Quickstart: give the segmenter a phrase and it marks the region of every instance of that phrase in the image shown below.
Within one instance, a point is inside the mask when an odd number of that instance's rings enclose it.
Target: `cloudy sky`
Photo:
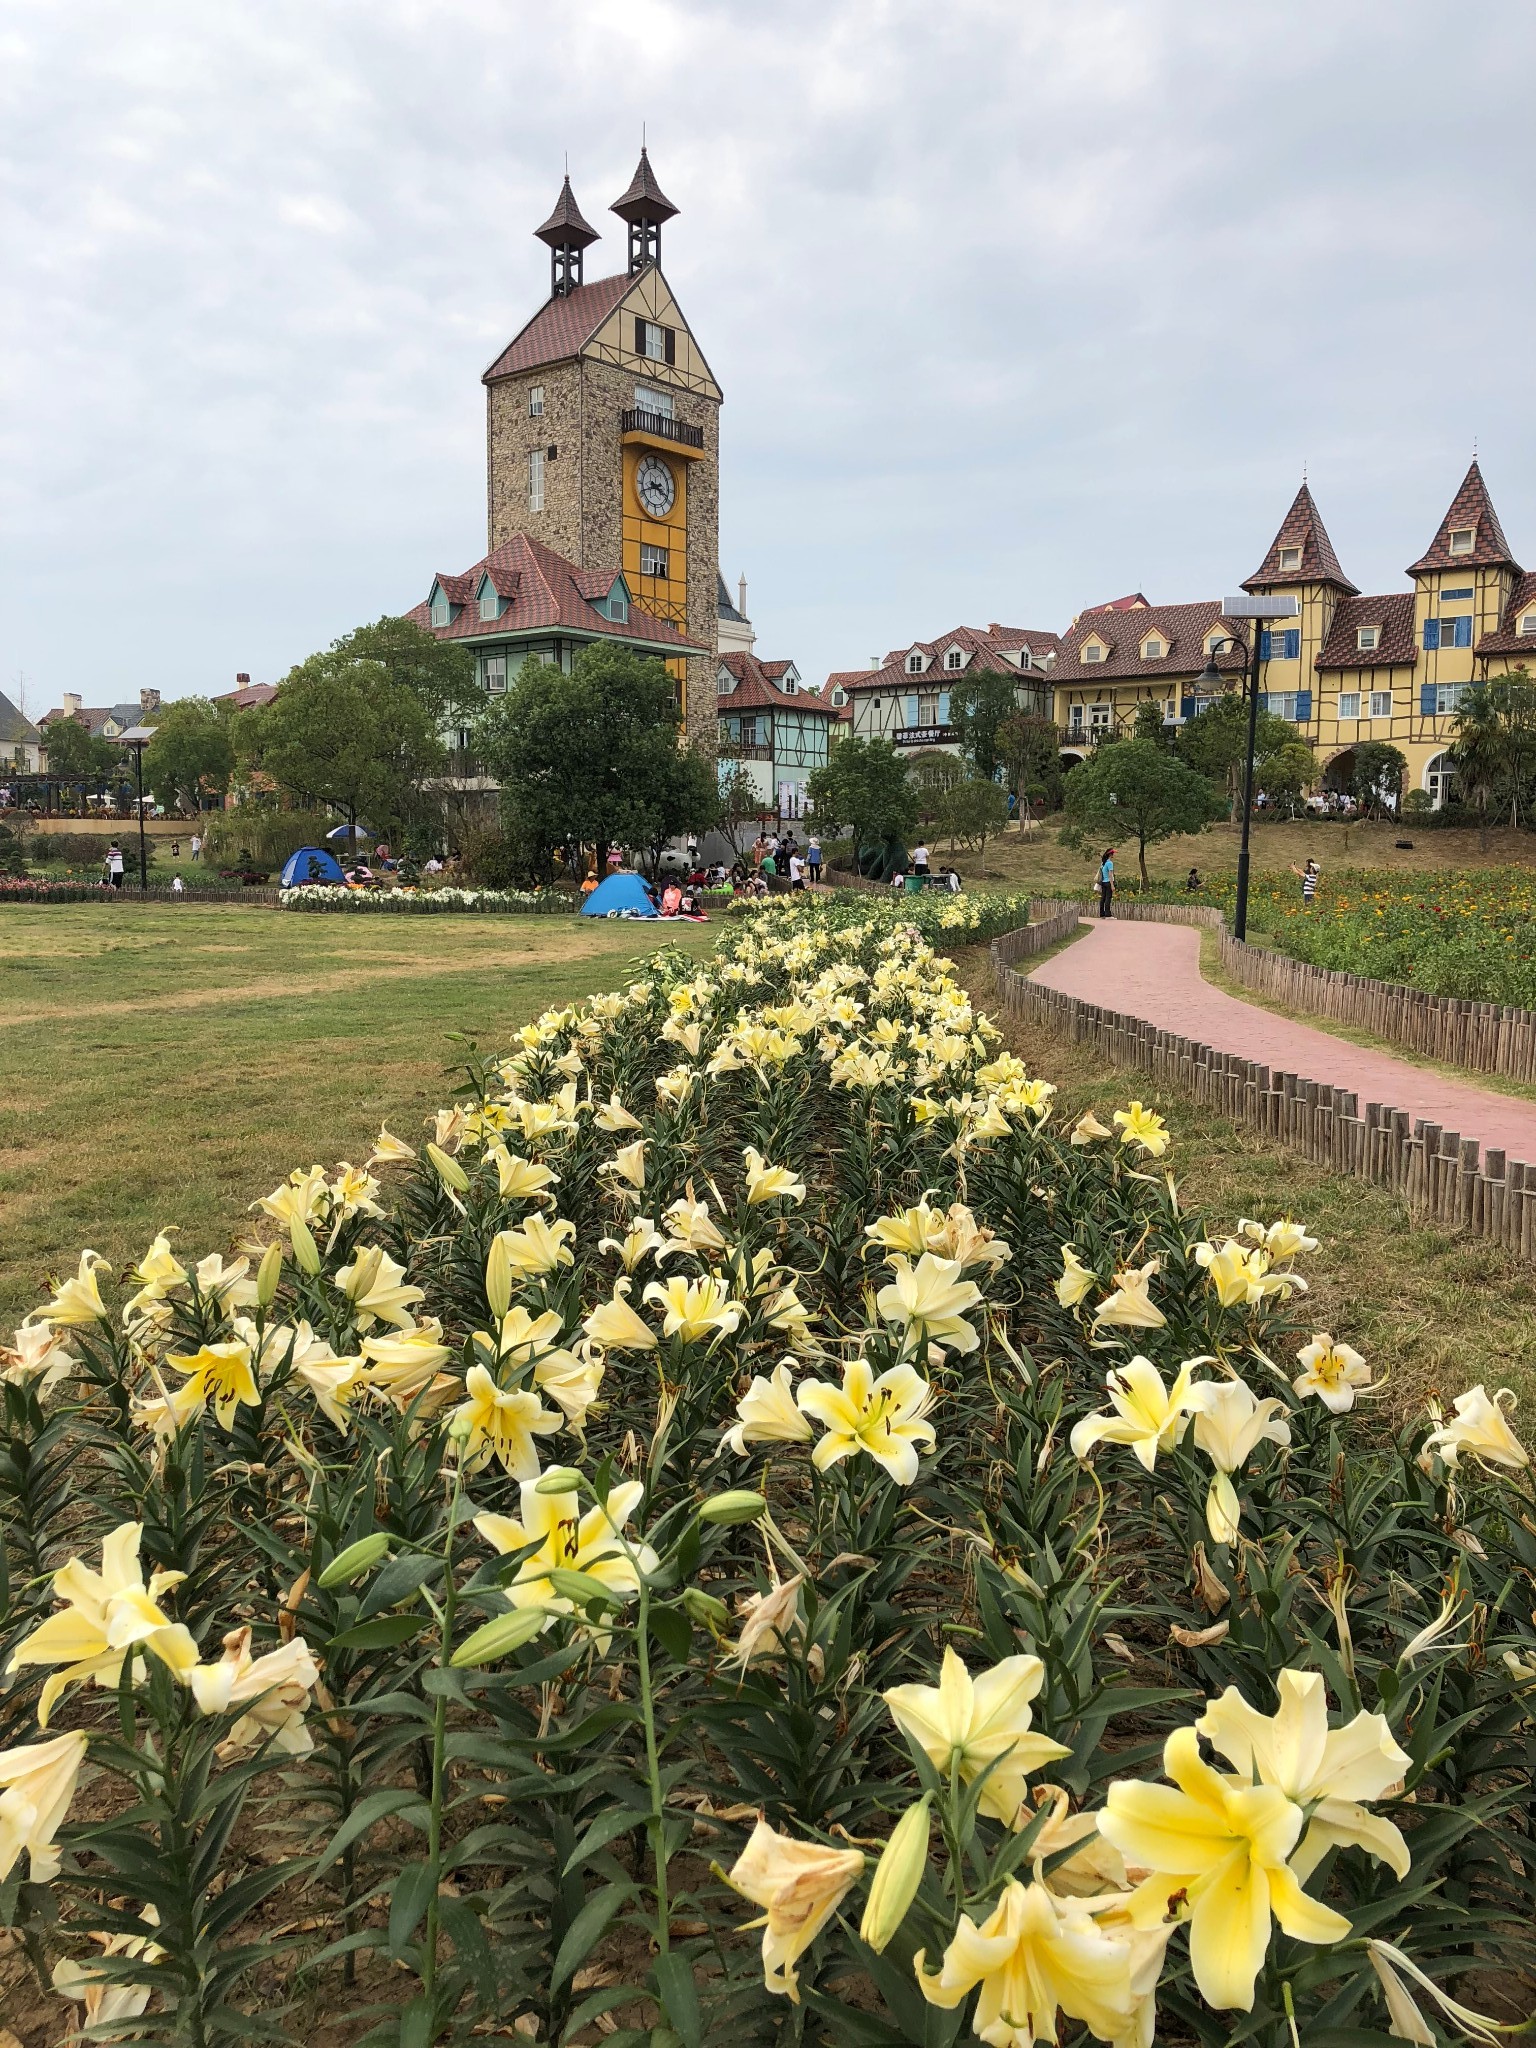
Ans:
[[[1527,0],[1488,0],[1461,12],[1419,0],[785,0],[366,0],[0,0],[0,688],[39,714],[75,688],[90,702],[227,690],[240,669],[263,681],[355,624],[420,600],[435,569],[462,569],[484,552],[483,368],[547,292],[547,252],[532,239],[568,160],[579,203],[604,234],[587,275],[622,266],[624,228],[604,210],[632,174],[642,128],[680,218],[666,229],[666,272],[724,387],[722,567],[747,573],[760,653],[793,656],[812,678],[962,622],[1062,627],[1082,606],[1136,588],[1163,602],[1220,595],[1255,566],[1306,468],[1346,570],[1365,589],[1391,589],[1428,541],[1476,446],[1514,549],[1536,563],[1536,381],[1531,378],[1534,10]]]

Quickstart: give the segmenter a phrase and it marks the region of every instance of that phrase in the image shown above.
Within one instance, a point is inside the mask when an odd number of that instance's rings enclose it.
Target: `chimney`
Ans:
[[[748,618],[747,605],[747,580],[743,574],[738,578],[738,609],[743,619]]]
[[[235,677],[237,688],[247,688],[250,684],[250,677],[248,673],[244,672],[237,672]]]
[[[161,696],[157,688],[140,688],[139,697],[141,719],[146,720],[160,710]]]
[[[63,711],[66,716],[78,716],[82,708],[82,698],[78,693],[64,692],[62,699]]]
[[[996,636],[1003,630],[1000,624],[993,622],[988,625],[987,632],[989,636]]]

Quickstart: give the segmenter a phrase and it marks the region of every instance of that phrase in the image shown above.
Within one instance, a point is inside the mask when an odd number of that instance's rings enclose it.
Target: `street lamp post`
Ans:
[[[144,815],[143,758],[145,749],[153,736],[154,728],[136,724],[126,730],[119,736],[119,744],[131,749],[134,757],[137,803],[141,895],[147,894],[147,854]]]
[[[1296,597],[1260,597],[1244,595],[1223,600],[1223,618],[1249,620],[1249,637],[1246,642],[1237,634],[1229,634],[1226,644],[1241,648],[1247,660],[1247,718],[1243,785],[1241,831],[1233,925],[1234,938],[1246,940],[1250,863],[1250,830],[1253,802],[1261,651],[1260,622],[1299,616],[1300,605]],[[1221,688],[1224,682],[1213,647],[1196,685]]]

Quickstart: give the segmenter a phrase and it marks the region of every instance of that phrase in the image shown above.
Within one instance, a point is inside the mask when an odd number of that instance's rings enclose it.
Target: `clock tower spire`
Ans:
[[[662,193],[649,162],[646,148],[642,146],[639,164],[630,185],[610,209],[629,225],[628,275],[635,277],[649,264],[660,265],[660,239],[662,225],[680,211]]]
[[[567,173],[555,206],[549,218],[534,234],[551,249],[551,298],[565,297],[583,284],[583,251],[601,237],[581,215]]]

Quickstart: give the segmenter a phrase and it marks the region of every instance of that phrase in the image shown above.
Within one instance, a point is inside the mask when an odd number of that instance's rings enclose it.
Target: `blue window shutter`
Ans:
[[[1180,717],[1186,721],[1195,715],[1195,699],[1187,696],[1180,699]]]
[[[1472,646],[1472,617],[1468,615],[1458,618],[1455,622],[1455,646],[1459,648]]]
[[[1261,629],[1260,638],[1260,658],[1266,660],[1272,658],[1272,634],[1270,629]]]
[[[1299,724],[1309,722],[1312,715],[1312,694],[1309,689],[1296,692],[1295,705],[1295,722]]]
[[[1433,717],[1436,713],[1436,687],[1432,684],[1423,684],[1420,690],[1420,705],[1421,715]]]
[[[918,697],[913,694],[906,697],[905,704],[905,722],[908,727],[915,727],[918,722]]]
[[[1440,646],[1440,621],[1433,619],[1425,620],[1423,631],[1423,646],[1426,651],[1436,651]]]
[[[941,690],[939,697],[938,708],[938,719],[941,724],[948,724],[950,717],[950,692]]]
[[[1287,629],[1285,633],[1284,655],[1288,659],[1299,659],[1300,643],[1300,634],[1299,629]]]

